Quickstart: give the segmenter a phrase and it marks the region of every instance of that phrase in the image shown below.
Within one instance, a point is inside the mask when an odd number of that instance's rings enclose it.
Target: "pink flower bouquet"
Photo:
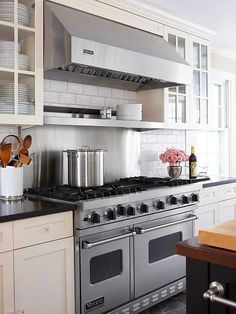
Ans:
[[[180,165],[181,162],[184,162],[189,160],[189,156],[182,150],[174,148],[169,148],[163,153],[161,153],[159,157],[162,162],[165,163],[169,163],[170,166],[179,165]]]

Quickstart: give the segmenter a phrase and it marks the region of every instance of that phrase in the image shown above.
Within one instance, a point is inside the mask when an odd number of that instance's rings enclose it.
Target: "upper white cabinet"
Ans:
[[[13,0],[6,2],[0,2],[0,124],[21,125],[19,124],[30,125],[42,124],[43,110],[43,0]]]
[[[165,122],[172,124],[185,124],[189,122],[189,95],[190,87],[185,85],[176,87],[166,88],[164,92],[164,100],[165,108],[164,106],[165,114]],[[190,41],[189,34],[180,31],[176,29],[165,26],[164,29],[164,39],[168,41],[171,46],[190,64]]]
[[[191,36],[191,63],[193,71],[193,83],[191,87],[191,102],[192,104],[190,110],[191,123],[196,126],[196,125],[204,127],[209,126],[211,123],[209,115],[209,70],[210,64],[209,41],[201,39],[197,37]]]

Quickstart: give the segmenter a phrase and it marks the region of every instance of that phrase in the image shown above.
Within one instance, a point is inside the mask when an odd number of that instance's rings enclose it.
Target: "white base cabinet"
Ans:
[[[70,238],[54,241],[47,243],[17,250],[14,253],[15,288],[15,303],[16,313],[23,314],[69,314],[74,313],[74,305],[75,305],[73,288],[74,284],[74,272],[73,263],[74,259],[73,252],[73,239],[71,236]]]
[[[211,204],[199,207],[197,211],[196,210],[196,214],[199,218],[195,221],[194,231],[194,235],[197,236],[200,229],[210,228],[211,227],[218,222],[218,203],[215,203]]]
[[[15,313],[14,308],[14,287],[13,266],[13,251],[2,253],[0,255],[0,314],[13,314]]]
[[[231,184],[226,184],[213,187],[205,188],[200,191],[200,200],[199,207],[195,213],[200,217],[195,223],[195,228],[194,233],[197,237],[199,229],[211,228],[215,224],[223,223],[228,220],[236,219],[236,183]]]
[[[219,203],[219,223],[222,223],[228,220],[231,220],[236,218],[236,198],[235,198],[220,202]]]
[[[26,219],[5,223],[0,223],[0,314],[75,314],[74,275],[74,249],[73,226],[73,216],[71,211],[61,213]]]

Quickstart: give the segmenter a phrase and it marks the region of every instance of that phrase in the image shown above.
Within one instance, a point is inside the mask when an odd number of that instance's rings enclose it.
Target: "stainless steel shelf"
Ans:
[[[44,124],[47,125],[58,125],[79,126],[104,127],[120,128],[124,128],[135,129],[142,131],[143,130],[156,129],[160,129],[164,127],[164,123],[157,122],[137,121],[116,120],[112,119],[92,119],[78,118],[51,116],[44,116]]]

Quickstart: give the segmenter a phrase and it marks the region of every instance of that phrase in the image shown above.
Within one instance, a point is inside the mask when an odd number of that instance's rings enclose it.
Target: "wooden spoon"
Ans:
[[[3,169],[4,167],[5,169],[8,164],[11,158],[12,146],[12,144],[10,143],[8,144],[1,144],[0,146],[0,150],[1,154],[0,152],[2,164]]]
[[[19,162],[22,164],[29,165],[32,159],[30,157],[23,154],[19,154]]]
[[[23,143],[23,147],[28,150],[31,146],[32,142],[32,138],[31,135],[28,135],[24,138]]]

